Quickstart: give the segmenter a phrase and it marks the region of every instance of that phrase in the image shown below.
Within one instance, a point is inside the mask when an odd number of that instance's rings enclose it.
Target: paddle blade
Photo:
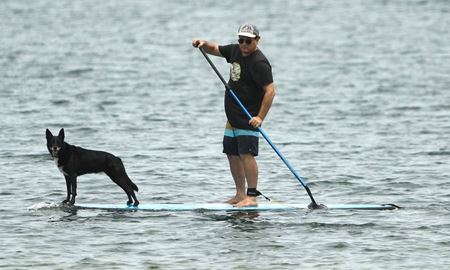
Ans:
[[[323,204],[318,204],[314,202],[311,202],[308,206],[307,208],[311,210],[322,209],[327,209],[327,206]]]

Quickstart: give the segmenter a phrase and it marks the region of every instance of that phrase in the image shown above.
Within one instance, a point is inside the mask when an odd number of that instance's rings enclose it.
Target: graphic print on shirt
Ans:
[[[239,80],[240,79],[241,69],[241,68],[239,64],[240,63],[234,62],[231,64],[230,73],[231,80],[235,82]]]

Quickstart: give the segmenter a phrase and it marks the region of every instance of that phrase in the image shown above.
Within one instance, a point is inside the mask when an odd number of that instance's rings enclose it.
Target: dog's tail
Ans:
[[[132,179],[129,179],[129,183],[128,183],[131,188],[135,191],[139,191],[139,190],[136,184],[135,184],[130,180]]]
[[[132,182],[132,181],[128,175],[127,174],[123,163],[121,159],[118,157],[113,156],[115,161],[111,162],[112,171],[114,172],[117,171],[117,168],[120,172],[117,173],[121,176],[118,178],[120,178],[122,185],[126,186],[129,188],[130,188],[135,191],[138,191],[138,188],[136,184]],[[111,179],[113,179],[116,177],[111,177],[110,175]],[[119,186],[121,186],[120,183]],[[108,172],[107,173],[109,176]]]

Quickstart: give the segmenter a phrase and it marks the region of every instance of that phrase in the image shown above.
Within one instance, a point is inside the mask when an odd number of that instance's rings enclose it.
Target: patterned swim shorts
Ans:
[[[238,129],[234,128],[227,122],[224,133],[223,144],[223,153],[231,155],[253,154],[253,156],[257,156],[258,154],[259,132],[250,130]]]

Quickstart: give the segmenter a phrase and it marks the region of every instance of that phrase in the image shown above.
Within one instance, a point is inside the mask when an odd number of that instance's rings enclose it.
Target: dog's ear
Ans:
[[[53,137],[53,135],[48,128],[47,130],[46,128],[46,138],[49,139]]]
[[[65,133],[64,134],[64,129],[62,128],[59,133],[58,137],[59,137],[61,141],[64,141]]]

